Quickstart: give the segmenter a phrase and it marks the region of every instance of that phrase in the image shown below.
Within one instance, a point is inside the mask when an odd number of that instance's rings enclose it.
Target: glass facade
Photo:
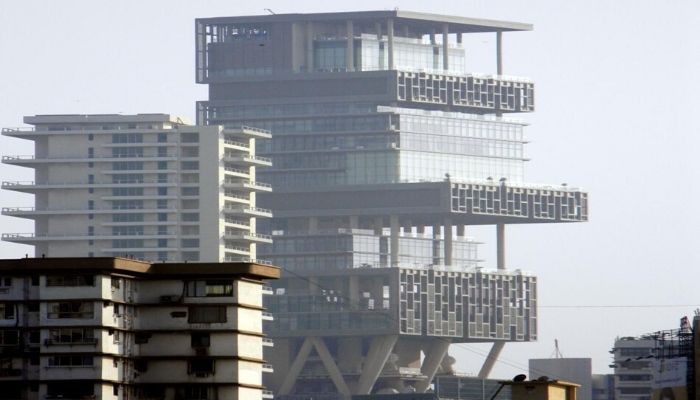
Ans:
[[[308,234],[302,235],[276,235],[272,245],[260,245],[259,252],[262,258],[269,259],[276,265],[283,265],[288,269],[298,271],[319,271],[332,269],[389,267],[390,242],[388,232],[378,235],[368,230],[340,230],[336,232],[327,232],[317,235]],[[426,266],[443,264],[444,243],[442,239],[420,234],[404,234],[399,237],[399,265],[421,268]],[[476,267],[478,262],[477,243],[466,238],[453,238],[452,256],[454,265],[467,268]]]

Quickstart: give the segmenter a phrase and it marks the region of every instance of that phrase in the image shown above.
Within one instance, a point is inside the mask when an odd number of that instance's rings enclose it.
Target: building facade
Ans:
[[[615,340],[614,347],[610,352],[613,356],[614,378],[614,398],[620,400],[650,400],[653,389],[654,368],[654,359],[656,352],[656,341],[651,337],[620,337]]]
[[[272,212],[256,207],[256,193],[272,191],[270,185],[256,181],[256,167],[272,165],[269,159],[255,155],[255,139],[270,138],[269,132],[249,127],[223,128],[219,126],[196,127],[184,123],[182,119],[165,114],[140,114],[136,115],[44,115],[25,117],[24,122],[35,126],[30,129],[3,129],[3,135],[30,140],[35,143],[35,154],[28,156],[3,156],[2,163],[34,168],[35,180],[31,182],[2,182],[2,189],[34,194],[35,207],[4,207],[2,214],[35,220],[35,233],[3,233],[2,240],[34,245],[36,254],[54,257],[75,257],[127,256],[133,258],[164,261],[232,261],[256,259],[256,244],[271,242],[271,237],[256,232],[256,219],[270,217]]]
[[[272,139],[257,142],[257,154],[275,159],[275,165],[258,175],[275,186],[275,193],[260,193],[259,204],[276,212],[269,224],[276,242],[259,248],[260,256],[272,260],[287,271],[268,300],[275,317],[269,328],[277,343],[271,358],[277,367],[269,382],[280,399],[329,398],[385,392],[425,392],[446,359],[451,342],[492,342],[494,347],[478,375],[486,378],[505,343],[537,339],[537,280],[534,275],[505,266],[505,229],[507,224],[579,222],[588,220],[587,193],[569,186],[525,183],[524,122],[503,115],[534,110],[534,82],[503,74],[502,34],[533,29],[527,24],[390,10],[380,11],[203,18],[196,21],[196,82],[208,85],[209,99],[196,103],[200,125],[257,126],[272,131]],[[469,72],[463,34],[492,33],[496,40],[496,72],[488,75]],[[477,251],[479,243],[469,238],[469,225],[493,225],[497,244],[496,266],[483,269]]]
[[[212,400],[219,399],[261,399],[270,397],[262,385],[262,373],[272,371],[263,358],[263,346],[272,344],[262,333],[264,280],[279,278],[279,269],[268,265],[243,263],[150,263],[120,258],[28,258],[15,260],[0,260],[0,385],[3,399],[112,399]]]

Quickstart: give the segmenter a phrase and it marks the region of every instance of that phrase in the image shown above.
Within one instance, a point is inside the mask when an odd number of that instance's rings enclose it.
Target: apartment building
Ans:
[[[279,269],[269,265],[249,263],[152,263],[122,258],[97,258],[33,258],[0,260],[0,385],[3,399],[111,399],[169,399],[196,400],[269,398],[262,385],[262,373],[271,369],[263,359],[263,346],[272,344],[262,333],[263,318],[268,318],[262,307],[263,280],[279,278]]]
[[[654,358],[656,354],[657,341],[652,337],[621,337],[616,339],[610,352],[613,356],[614,380],[614,398],[620,400],[650,400],[653,389],[654,365]]]
[[[2,214],[35,220],[35,233],[3,233],[2,240],[33,245],[37,256],[58,257],[87,257],[124,256],[140,259],[166,261],[238,261],[256,259],[256,244],[272,242],[270,237],[256,232],[256,218],[272,217],[271,211],[256,208],[256,193],[272,191],[270,185],[256,181],[256,167],[272,165],[270,159],[255,155],[255,139],[271,137],[268,131],[248,127],[224,128],[220,126],[190,126],[180,118],[166,114],[138,114],[134,115],[42,115],[25,117],[24,122],[35,128],[2,129],[2,134],[35,142],[35,154],[26,156],[4,155],[3,163],[35,169],[35,180],[30,182],[3,182],[1,188],[35,195],[35,207],[3,207]]]

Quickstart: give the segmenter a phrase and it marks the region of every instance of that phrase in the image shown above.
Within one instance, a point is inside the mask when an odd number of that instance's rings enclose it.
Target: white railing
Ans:
[[[230,145],[246,148],[249,148],[250,146],[248,144],[231,140],[227,139],[225,139],[224,142],[225,144]]]

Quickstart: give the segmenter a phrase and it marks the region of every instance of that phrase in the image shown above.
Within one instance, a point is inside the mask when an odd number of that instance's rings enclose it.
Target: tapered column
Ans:
[[[446,22],[443,26],[442,38],[443,56],[443,70],[449,70],[449,51],[448,53],[449,45],[449,26]]]
[[[486,359],[477,377],[481,379],[486,379],[489,375],[499,356],[505,345],[505,342],[494,342],[492,347],[488,354]]]
[[[309,338],[306,338],[301,347],[287,373],[281,385],[277,391],[277,395],[285,395],[289,394],[295,383],[309,355],[313,345]]]
[[[393,349],[398,337],[397,335],[388,335],[384,336],[375,336],[372,340],[368,353],[366,357],[362,372],[358,382],[356,394],[360,394],[365,395],[370,393],[375,383],[386,363]]]
[[[425,357],[421,366],[421,373],[427,378],[418,382],[415,384],[416,392],[421,393],[426,391],[433,379],[442,361],[447,354],[451,340],[436,339],[432,339],[430,345],[425,348],[424,347]]]
[[[346,56],[346,67],[348,71],[352,71],[354,68],[354,32],[353,21],[349,20],[347,22],[346,34],[347,32]]]
[[[399,220],[397,215],[391,215],[390,218],[390,266],[393,267],[398,265],[399,259]]]
[[[335,386],[339,393],[346,395],[350,395],[350,391],[337,365],[331,355],[322,338],[315,337],[311,337],[307,339],[310,340],[314,346],[322,362]]]
[[[505,224],[496,224],[497,236],[497,270],[506,270],[505,259]]]
[[[387,21],[388,55],[388,69],[391,70],[395,69],[394,62],[394,23],[393,19],[388,19]]]
[[[453,239],[452,222],[450,218],[445,218],[443,229],[444,230],[443,241],[443,250],[444,248],[443,263],[447,266],[452,265],[453,259],[452,261],[453,245]]]

